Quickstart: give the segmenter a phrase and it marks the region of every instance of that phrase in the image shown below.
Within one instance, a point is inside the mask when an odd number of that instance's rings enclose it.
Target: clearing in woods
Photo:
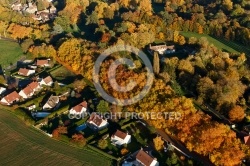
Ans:
[[[72,147],[62,142],[57,141],[50,138],[32,128],[27,126],[20,120],[17,117],[6,110],[1,109],[0,114],[0,145],[1,149],[0,154],[0,165],[57,165],[64,166],[72,165],[76,166],[78,165],[91,166],[89,165],[98,166],[103,165],[107,166],[111,165],[111,160],[107,158],[88,149],[83,149]]]
[[[231,46],[232,45],[229,45],[234,43],[229,41],[223,40],[219,40],[211,36],[204,34],[200,34],[192,32],[181,32],[179,33],[185,37],[189,38],[192,37],[197,37],[195,38],[200,39],[202,37],[206,37],[209,43],[212,44],[217,47],[217,48],[222,50],[225,51],[233,53],[238,53],[242,51],[238,49]]]

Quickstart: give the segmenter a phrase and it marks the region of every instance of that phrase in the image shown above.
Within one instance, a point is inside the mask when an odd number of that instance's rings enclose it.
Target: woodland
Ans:
[[[17,40],[22,48],[23,52],[31,54],[35,57],[50,57],[62,64],[75,73],[80,74],[92,82],[92,70],[96,59],[107,47],[119,44],[127,44],[143,50],[151,43],[160,40],[167,43],[171,42],[180,47],[188,46],[197,50],[195,54],[184,57],[175,56],[167,57],[162,62],[160,56],[156,52],[153,56],[148,55],[152,61],[155,77],[152,87],[147,96],[137,103],[124,107],[116,107],[111,111],[129,111],[142,113],[147,111],[158,112],[177,112],[182,114],[181,119],[177,120],[162,119],[158,120],[151,119],[147,120],[152,126],[159,128],[172,135],[180,141],[190,150],[209,158],[214,165],[239,166],[243,159],[250,159],[250,150],[230,127],[214,120],[208,115],[200,110],[193,104],[193,99],[201,104],[207,104],[233,122],[238,123],[246,122],[249,116],[250,96],[250,74],[248,54],[243,52],[239,53],[231,53],[219,49],[205,38],[199,39],[195,37],[185,38],[180,32],[195,32],[199,34],[205,34],[242,44],[246,47],[250,47],[250,1],[246,0],[151,0],[68,0],[52,2],[58,11],[57,17],[53,20],[43,23],[33,20],[30,14],[12,11],[9,4],[13,2],[12,0],[1,0],[0,5],[0,36]],[[124,52],[113,54],[101,64],[100,81],[107,93],[117,98],[126,99],[139,93],[145,85],[146,73],[146,68],[138,56]],[[126,85],[130,79],[136,80],[137,86],[128,93],[119,93],[113,89],[109,83],[108,74],[109,65],[117,58],[122,56],[132,58],[136,65],[136,69],[130,69],[125,66],[119,66],[116,70],[116,80],[119,85]],[[192,92],[195,97],[189,98],[176,91],[175,85]],[[46,8],[50,5],[41,0],[34,1],[41,8]],[[25,0],[21,0],[22,4],[28,2]],[[74,139],[79,139],[77,134]]]

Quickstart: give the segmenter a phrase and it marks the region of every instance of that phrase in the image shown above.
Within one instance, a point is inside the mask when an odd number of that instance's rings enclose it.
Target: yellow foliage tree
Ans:
[[[157,137],[153,139],[155,149],[158,151],[162,150],[163,148],[164,142],[161,137],[157,136]]]

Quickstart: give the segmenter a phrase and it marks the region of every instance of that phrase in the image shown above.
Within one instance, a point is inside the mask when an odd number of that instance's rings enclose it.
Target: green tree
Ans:
[[[159,56],[157,52],[154,52],[153,66],[154,72],[155,74],[159,74],[160,70],[160,65]]]
[[[101,100],[97,106],[97,111],[101,113],[109,112],[109,103],[104,100]]]
[[[30,47],[30,46],[34,44],[33,40],[29,38],[29,39],[24,40],[21,44],[21,47],[24,53],[26,53]]]

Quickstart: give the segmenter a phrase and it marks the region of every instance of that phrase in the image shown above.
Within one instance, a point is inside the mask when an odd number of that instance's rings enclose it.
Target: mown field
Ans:
[[[22,50],[18,43],[9,41],[1,40],[0,41],[0,65],[4,65],[2,66],[6,67],[10,65],[10,63],[14,63],[13,64],[17,62],[20,58],[23,55]]]
[[[236,47],[231,47],[231,45],[238,45],[230,41],[220,40],[217,39],[205,34],[200,34],[192,32],[181,32],[179,33],[185,37],[189,38],[192,37],[197,37],[195,38],[200,39],[202,37],[206,37],[210,44],[212,44],[218,48],[224,51],[230,52],[232,53],[236,53],[243,52],[237,49],[234,48]]]
[[[50,72],[51,76],[57,80],[66,84],[68,84],[72,83],[73,79],[74,81],[75,74],[68,70],[66,67],[62,66]]]
[[[67,165],[71,165],[78,166],[76,165],[92,166],[90,165],[96,166],[103,165],[107,166],[111,165],[111,160],[89,149],[83,149],[72,147],[62,142],[54,140],[48,137],[34,129],[30,127],[24,125],[22,121],[21,121],[11,113],[5,110],[1,109],[0,114],[0,145],[1,149],[0,154],[0,165],[61,165],[59,166]]]

